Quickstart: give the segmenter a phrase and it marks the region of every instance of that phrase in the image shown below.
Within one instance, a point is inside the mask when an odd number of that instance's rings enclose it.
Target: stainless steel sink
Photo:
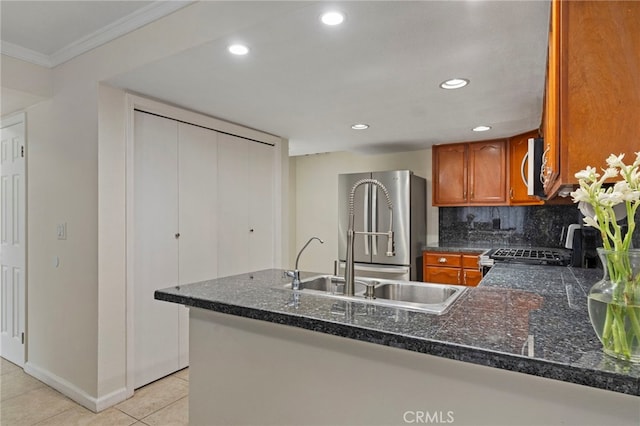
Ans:
[[[301,279],[300,284],[300,290],[304,290],[306,292],[316,292],[325,293],[328,295],[344,295],[344,290],[345,282],[344,277],[329,275],[322,275],[318,276],[314,276],[309,278]],[[356,281],[355,287],[356,294],[363,294],[366,288],[366,284],[361,281]],[[285,287],[290,289],[292,284],[287,284]]]
[[[385,306],[437,314],[444,314],[467,288],[462,286],[406,281],[398,281],[370,278],[364,278],[358,277],[355,282],[355,296],[345,296],[344,291],[345,281],[343,277],[331,275],[320,275],[307,278],[301,280],[299,292],[312,294]],[[291,289],[291,283],[284,287]]]
[[[444,313],[462,294],[467,288],[463,286],[428,283],[406,282],[389,282],[385,283],[381,283],[374,288],[374,293],[375,301],[379,304],[402,307],[409,309],[429,312],[439,314]]]
[[[398,301],[427,304],[438,304],[446,302],[450,298],[458,292],[458,289],[451,286],[414,284],[388,283],[379,285],[374,288],[374,297],[377,298]]]

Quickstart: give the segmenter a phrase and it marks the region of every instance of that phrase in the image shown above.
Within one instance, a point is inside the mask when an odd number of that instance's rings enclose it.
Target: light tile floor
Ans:
[[[188,392],[189,370],[185,369],[136,390],[133,397],[99,413],[93,413],[48,386],[25,373],[21,368],[0,357],[0,426],[17,426],[94,425],[125,426],[129,425],[170,426],[188,425]]]

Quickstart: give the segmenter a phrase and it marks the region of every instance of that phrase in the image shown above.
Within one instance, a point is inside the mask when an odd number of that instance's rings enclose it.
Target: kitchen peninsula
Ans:
[[[198,424],[396,424],[421,423],[488,424],[638,424],[640,420],[640,367],[605,356],[587,318],[586,291],[600,276],[599,271],[561,267],[541,267],[529,265],[495,265],[477,288],[469,288],[447,313],[440,316],[290,291],[282,270],[267,270],[156,291],[156,299],[187,305],[190,309],[190,423]]]

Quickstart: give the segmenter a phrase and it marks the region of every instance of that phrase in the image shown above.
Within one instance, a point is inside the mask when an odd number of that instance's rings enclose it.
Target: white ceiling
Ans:
[[[290,139],[290,155],[346,150],[369,152],[403,151],[427,147],[435,143],[478,140],[510,136],[539,127],[545,75],[549,9],[549,1],[468,1],[255,2],[207,2],[199,6],[209,11],[207,25],[222,25],[229,29],[223,35],[197,47],[114,77],[107,83]],[[91,39],[90,34],[104,34],[105,25],[115,35],[113,22],[141,21],[141,16],[159,2],[13,2],[1,1],[3,54],[6,42],[29,49],[51,59],[75,41]],[[340,27],[327,27],[319,22],[320,14],[331,7],[346,13],[347,19]],[[454,76],[470,79],[468,87],[450,92],[439,88],[439,83]],[[232,41],[244,41],[252,50],[247,57],[231,57],[225,50]],[[349,127],[358,121],[370,124],[369,130],[355,131]],[[493,126],[489,132],[475,133],[469,129],[481,124]]]

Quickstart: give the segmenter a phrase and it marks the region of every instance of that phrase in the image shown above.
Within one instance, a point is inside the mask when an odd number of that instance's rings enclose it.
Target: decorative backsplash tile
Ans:
[[[580,214],[575,205],[555,205],[551,206],[486,207],[445,207],[439,208],[439,240],[450,244],[481,243],[486,243],[491,246],[502,246],[529,245],[535,247],[563,247],[563,235],[569,224],[580,223]]]
[[[537,247],[559,248],[564,246],[564,237],[569,224],[582,223],[582,217],[575,204],[564,205],[521,206],[517,207],[439,207],[439,242],[457,245],[469,244],[474,245],[486,243],[490,246],[512,246],[523,245]],[[640,231],[636,231],[633,237],[633,246],[640,249]],[[640,225],[640,209],[636,215],[636,223]]]

